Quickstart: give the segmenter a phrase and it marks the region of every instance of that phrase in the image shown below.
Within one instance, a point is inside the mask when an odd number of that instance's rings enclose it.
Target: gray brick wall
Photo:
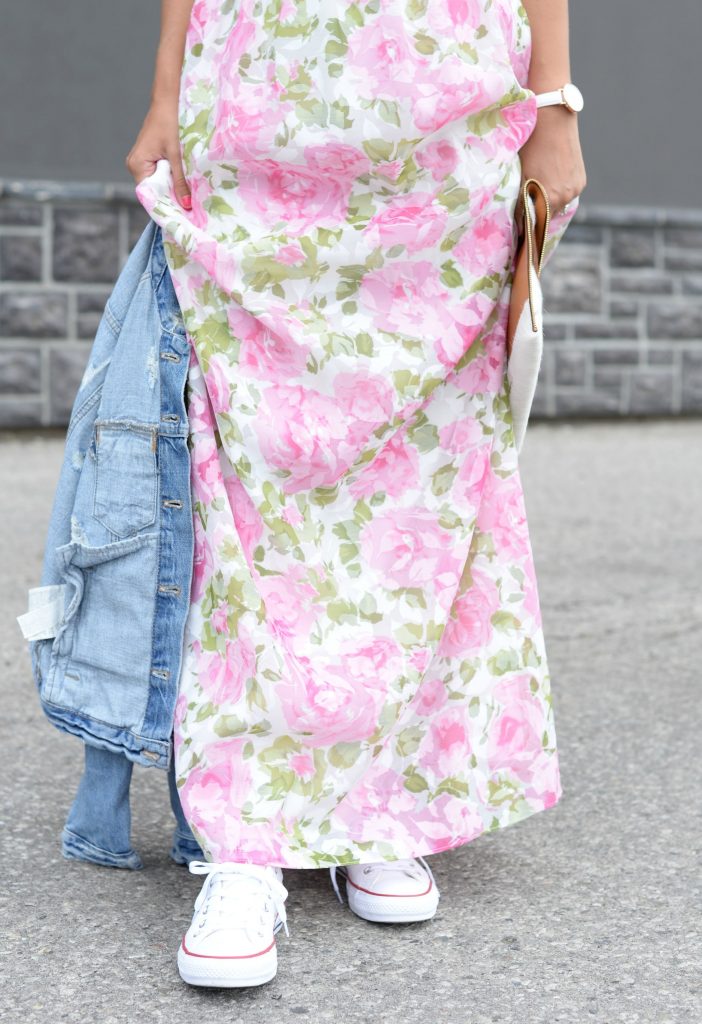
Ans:
[[[129,188],[82,185],[0,183],[0,427],[64,426],[67,422],[100,317],[120,268],[147,221],[147,216]]]
[[[635,207],[587,207],[583,202],[544,273],[546,344],[533,414],[546,417],[702,414],[702,211],[647,209]]]
[[[534,418],[702,414],[702,212],[582,204],[544,272],[546,339],[544,360],[533,410]],[[120,268],[147,221],[131,187],[0,181],[0,427],[65,426],[102,310]]]

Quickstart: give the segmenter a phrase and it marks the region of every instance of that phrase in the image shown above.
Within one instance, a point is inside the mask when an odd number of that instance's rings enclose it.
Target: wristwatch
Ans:
[[[569,82],[557,90],[536,94],[537,107],[552,105],[563,105],[572,112],[576,113],[582,111],[584,104],[583,95],[577,86]]]

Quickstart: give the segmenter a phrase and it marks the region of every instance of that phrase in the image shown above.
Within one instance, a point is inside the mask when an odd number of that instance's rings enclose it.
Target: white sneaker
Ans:
[[[430,868],[423,858],[417,858],[367,864],[352,864],[342,868],[330,868],[332,882],[337,895],[342,902],[337,881],[337,872],[346,878],[347,897],[350,909],[359,916],[369,921],[384,923],[402,923],[428,920],[436,914],[440,894]]]
[[[216,863],[193,861],[188,865],[191,873],[208,875],[196,900],[193,919],[178,951],[178,967],[181,978],[190,985],[218,987],[245,987],[259,985],[271,980],[277,972],[276,932],[283,926],[288,935],[284,902],[288,894],[282,883],[282,872],[279,868],[233,863]]]

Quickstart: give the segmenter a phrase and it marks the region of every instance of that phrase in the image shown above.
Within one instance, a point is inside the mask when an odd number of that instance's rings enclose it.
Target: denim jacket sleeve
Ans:
[[[122,269],[103,313],[69,420],[63,462],[50,516],[40,585],[29,590],[28,611],[17,618],[30,647],[32,669],[45,713],[54,724],[96,746],[122,751],[133,760],[167,767],[192,563],[192,528],[189,485],[189,460],[184,390],[190,351],[163,251],[160,228],[150,221]]]

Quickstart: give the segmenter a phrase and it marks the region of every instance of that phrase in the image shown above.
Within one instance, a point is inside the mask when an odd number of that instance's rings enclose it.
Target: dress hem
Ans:
[[[393,843],[400,850],[394,859],[399,860],[429,856],[449,851],[470,843],[486,834],[497,832],[509,826],[520,823],[535,815],[555,807],[561,801],[562,791],[558,790],[554,802],[540,807],[531,807],[517,816],[493,826],[488,826],[469,837],[460,835],[438,847],[422,844],[403,847]],[[329,857],[328,863],[320,863],[313,860],[314,855],[304,858],[304,862],[291,862],[290,860],[254,858],[247,855],[241,859],[235,854],[225,860],[218,858],[216,863],[244,863],[253,865],[275,867],[290,870],[324,870],[336,866],[376,863],[387,858],[380,858],[369,849],[367,857],[348,859],[330,854],[318,853],[317,857]],[[389,843],[388,838],[374,839],[359,839],[348,837],[350,844]],[[215,860],[205,853],[205,860]]]

